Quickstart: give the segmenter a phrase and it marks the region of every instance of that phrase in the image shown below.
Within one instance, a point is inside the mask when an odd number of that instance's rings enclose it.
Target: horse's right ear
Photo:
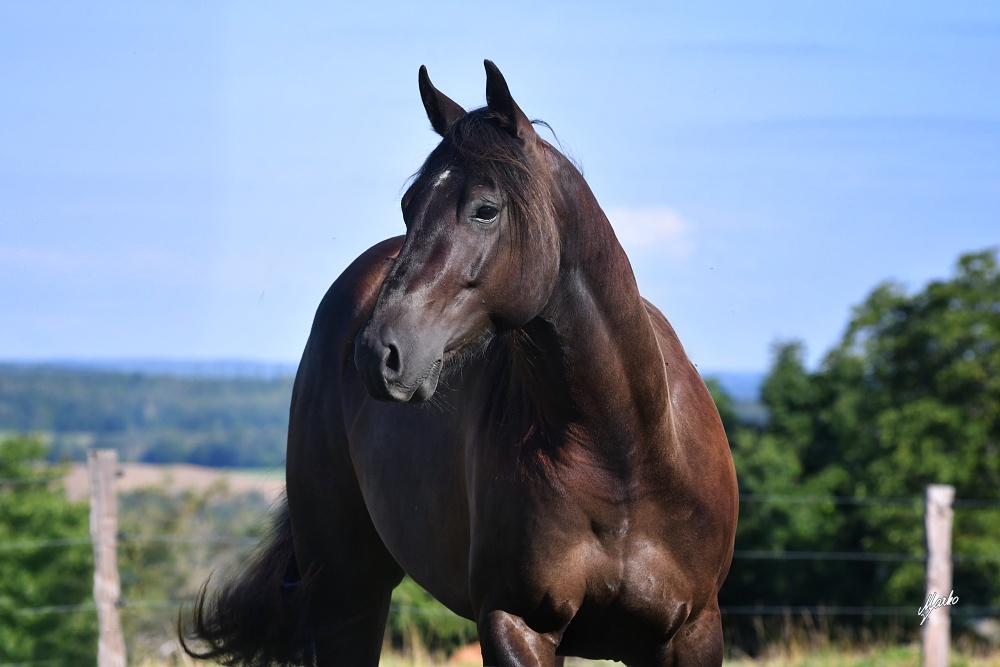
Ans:
[[[433,128],[437,133],[443,136],[451,126],[465,115],[465,110],[459,105],[434,87],[429,78],[426,67],[421,64],[418,77],[421,96],[425,110]]]
[[[486,90],[487,105],[493,116],[508,133],[523,142],[529,142],[537,137],[531,122],[512,98],[507,84],[502,74],[493,62],[487,59],[484,63],[487,75]]]

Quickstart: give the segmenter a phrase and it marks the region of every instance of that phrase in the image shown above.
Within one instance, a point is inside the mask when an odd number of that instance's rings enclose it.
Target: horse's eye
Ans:
[[[499,208],[489,205],[483,205],[478,208],[473,217],[478,221],[489,222],[494,220],[499,213]]]

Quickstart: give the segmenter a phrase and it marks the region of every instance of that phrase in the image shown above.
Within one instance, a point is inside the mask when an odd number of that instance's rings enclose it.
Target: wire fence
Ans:
[[[733,555],[734,560],[797,561],[914,562],[926,562],[926,553],[845,551],[777,551],[736,549]],[[731,605],[722,608],[723,613],[741,615],[877,616],[912,615],[915,611],[909,607],[885,606],[847,606]],[[903,506],[922,507],[922,497],[885,497],[801,496],[782,494],[740,494],[741,503],[829,504],[844,506]],[[138,534],[119,533],[117,539],[120,544],[152,542],[225,546],[252,548],[260,542],[260,538],[228,535]],[[13,541],[0,544],[0,553],[38,549],[92,546],[91,537]],[[28,615],[91,612],[97,611],[95,603],[84,603],[15,609],[15,613]],[[123,608],[173,608],[194,602],[192,598],[167,600],[121,600],[118,605]],[[952,553],[952,561],[956,563],[983,562],[1000,562],[1000,543],[997,554]],[[965,606],[951,610],[953,614],[971,616],[1000,615],[1000,607]],[[973,509],[1000,509],[1000,500],[955,500],[954,507]],[[59,477],[19,479],[0,479],[0,487],[57,482]],[[444,610],[420,607],[394,606],[389,611],[419,614],[451,613]]]
[[[918,606],[896,606],[817,604],[754,604],[750,605],[724,605],[719,610],[736,624],[739,617],[782,617],[787,620],[797,618],[811,624],[813,619],[836,617],[862,619],[914,617]],[[780,561],[785,562],[841,562],[897,564],[927,562],[928,554],[921,550],[908,552],[825,550],[781,550],[737,549],[733,555],[734,560],[752,562]],[[823,505],[837,507],[908,507],[918,512],[923,510],[925,498],[921,497],[860,497],[775,494],[740,494],[740,502],[746,505]],[[212,546],[230,554],[229,549],[253,549],[262,538],[242,535],[208,534],[143,534],[119,532],[113,541],[120,546],[150,544]],[[89,536],[45,539],[26,539],[0,544],[0,558],[20,552],[51,549],[92,548],[94,543]],[[196,598],[183,596],[160,599],[119,599],[115,606],[122,610],[151,611],[153,615],[169,610],[174,616],[179,609],[192,607]],[[92,602],[25,607],[7,611],[23,617],[39,617],[64,614],[98,614],[98,604]],[[1000,616],[1000,606],[963,605],[950,608],[950,615],[971,619]],[[392,604],[389,613],[422,616],[451,616],[452,612],[445,608]],[[951,553],[951,563],[1000,563],[1000,535],[995,553]],[[54,476],[25,479],[0,479],[0,491],[36,484],[43,485],[57,483],[62,478]],[[1000,510],[1000,501],[979,499],[958,499],[953,504],[953,508],[965,510]],[[163,591],[168,597],[180,590],[167,588]],[[54,661],[35,661],[21,664],[46,664]]]
[[[926,562],[926,554],[902,552],[798,551],[734,550],[733,559],[762,560],[816,560],[911,562]],[[224,545],[251,547],[259,544],[260,538],[248,537],[185,535],[123,535],[118,538],[119,543],[157,542],[183,544]],[[60,538],[58,539],[26,541],[0,544],[0,552],[72,546],[92,546],[91,538]],[[953,562],[1000,562],[1000,554],[969,554],[957,553],[952,555]]]
[[[916,617],[917,606],[840,605],[834,604],[747,604],[720,606],[721,613],[736,623],[738,619],[785,619],[781,623],[800,621],[810,627],[824,619],[840,619],[845,622]],[[774,551],[754,549],[736,549],[733,555],[735,561],[755,562],[766,561],[793,562],[842,562],[898,564],[927,562],[927,554],[922,552],[842,551]],[[260,543],[261,537],[217,534],[139,534],[120,532],[115,538],[119,545],[163,544],[208,546],[223,549],[251,550]],[[768,494],[741,494],[740,501],[748,505],[768,503],[832,505],[839,506],[905,506],[922,508],[924,498],[862,498]],[[125,612],[160,614],[167,612],[175,619],[179,609],[193,607],[196,598],[183,596],[160,599],[120,599],[116,607]],[[0,555],[40,549],[92,548],[93,542],[89,537],[10,541],[0,544]],[[98,614],[97,603],[92,602],[20,608],[12,611],[20,617],[40,617],[69,614]],[[966,604],[949,608],[950,616],[974,622],[978,619],[1000,617],[1000,606]],[[447,608],[394,604],[389,609],[390,614],[403,614],[428,618],[453,616]],[[1000,536],[997,536],[997,553],[952,553],[952,563],[1000,562]],[[1000,510],[1000,501],[984,500],[968,500],[954,502],[956,508],[979,510]],[[21,480],[0,480],[0,485],[21,486]],[[59,661],[36,660],[22,665],[54,664]],[[0,667],[13,667],[1,663]]]
[[[42,485],[54,483],[63,479],[61,476],[39,476],[41,477],[19,478],[0,478],[0,487],[11,487],[29,485]]]

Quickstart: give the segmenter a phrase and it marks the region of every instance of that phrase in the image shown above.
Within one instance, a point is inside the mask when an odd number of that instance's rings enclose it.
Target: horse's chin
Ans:
[[[410,385],[395,383],[388,384],[386,388],[388,395],[387,400],[404,403],[420,404],[429,400],[434,394],[439,382],[442,366],[442,360],[438,358],[430,367],[421,379]]]

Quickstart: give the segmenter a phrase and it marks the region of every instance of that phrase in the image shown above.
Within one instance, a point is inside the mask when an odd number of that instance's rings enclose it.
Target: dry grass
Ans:
[[[921,654],[919,645],[892,647],[876,647],[868,649],[839,649],[828,648],[807,652],[798,649],[780,653],[773,650],[766,658],[756,659],[729,660],[725,664],[729,667],[919,667],[921,663]],[[987,656],[978,656],[952,651],[950,663],[952,667],[1000,667],[1000,651]]]
[[[793,647],[788,650],[771,650],[766,657],[758,659],[733,659],[725,661],[726,667],[919,667],[921,663],[920,646],[914,646],[876,647],[868,649],[835,648],[829,647],[813,650],[801,647]],[[427,656],[418,658],[396,655],[384,655],[380,667],[453,667],[457,664],[463,667],[482,664],[478,662],[449,663],[443,660],[434,660]],[[988,655],[972,655],[953,650],[951,657],[951,667],[1000,667],[1000,651],[995,651]],[[610,667],[621,663],[601,661],[589,661],[571,658],[566,661],[566,667]]]
[[[258,491],[271,500],[278,498],[284,490],[284,475],[282,470],[266,471],[231,470],[184,464],[165,464],[119,463],[120,476],[116,480],[116,486],[119,493],[154,487],[168,489],[172,494],[184,491],[204,493],[221,485],[232,495]],[[80,501],[89,497],[89,477],[86,464],[78,463],[72,465],[64,481],[67,494],[71,500]]]
[[[481,667],[481,661],[473,662],[452,662],[439,660],[435,661],[429,658],[425,659],[417,659],[410,657],[389,654],[382,657],[379,667]],[[621,663],[610,661],[592,661],[574,658],[566,659],[565,667],[620,667]]]
[[[828,648],[806,653],[801,648],[783,652],[772,651],[767,657],[759,659],[735,659],[725,661],[725,667],[920,667],[920,646],[900,646],[896,647],[880,647],[863,650],[859,649],[849,649],[839,650]],[[453,663],[427,655],[415,657],[396,654],[385,654],[380,662],[381,667],[471,667],[482,663],[476,662],[463,662]],[[951,658],[951,667],[1000,667],[1000,651],[995,651],[990,655],[971,655],[953,650]],[[209,664],[180,659],[177,655],[171,659],[156,661],[149,660],[138,663],[138,667],[190,667]],[[614,662],[568,659],[565,667],[611,667],[621,664]]]

